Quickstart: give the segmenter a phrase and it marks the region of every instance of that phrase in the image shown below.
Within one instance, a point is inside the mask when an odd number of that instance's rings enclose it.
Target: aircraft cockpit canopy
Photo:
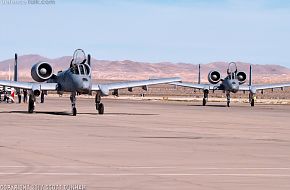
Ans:
[[[73,55],[73,58],[71,64],[84,64],[86,61],[86,56],[85,52],[81,49],[77,49],[77,51],[76,49]]]
[[[74,64],[73,66],[72,64],[71,71],[73,74],[82,75],[90,75],[91,70],[89,66],[86,64]]]
[[[87,61],[85,52],[81,49],[76,49],[73,55],[73,58],[71,62],[71,71],[73,74],[82,75],[90,75],[91,71],[91,69],[89,65],[85,62]]]
[[[231,79],[236,79],[237,71],[237,66],[235,62],[231,62],[231,64],[230,62],[227,70],[228,78]]]

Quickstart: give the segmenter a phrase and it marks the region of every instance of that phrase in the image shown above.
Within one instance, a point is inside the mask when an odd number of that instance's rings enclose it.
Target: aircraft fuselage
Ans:
[[[230,92],[235,93],[239,91],[239,81],[236,79],[227,79],[227,78],[223,80],[221,86],[222,84],[223,89],[224,88],[223,90]]]
[[[87,75],[83,75],[79,74],[79,75],[73,73],[69,70],[67,70],[57,74],[56,81],[59,85],[59,87],[60,91],[69,92],[76,92],[84,94],[88,94],[91,90],[92,83],[91,81],[91,77]]]

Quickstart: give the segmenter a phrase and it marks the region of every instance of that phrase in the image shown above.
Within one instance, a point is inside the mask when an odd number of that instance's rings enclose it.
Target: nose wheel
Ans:
[[[102,115],[103,113],[104,115],[104,105],[105,104],[101,103],[101,97],[100,93],[97,93],[95,99],[96,111],[97,109],[98,113]]]
[[[227,107],[230,107],[230,92],[228,92],[226,93],[227,101]]]

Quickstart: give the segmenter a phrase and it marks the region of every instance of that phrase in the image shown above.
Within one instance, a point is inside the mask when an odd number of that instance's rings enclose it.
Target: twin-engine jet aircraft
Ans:
[[[62,94],[63,92],[67,92],[72,93],[70,97],[72,108],[72,113],[74,116],[77,114],[76,103],[76,94],[92,94],[92,92],[96,92],[95,99],[95,103],[96,109],[100,115],[104,113],[104,106],[101,102],[101,96],[108,96],[110,90],[114,90],[114,94],[118,94],[118,89],[128,88],[131,92],[133,87],[141,87],[145,90],[147,89],[147,85],[163,84],[168,83],[181,81],[180,78],[169,78],[157,79],[134,81],[113,83],[103,84],[93,84],[91,76],[92,71],[91,68],[91,59],[90,55],[86,56],[84,51],[81,49],[77,49],[74,53],[73,58],[71,61],[70,66],[67,70],[58,72],[57,74],[53,74],[53,68],[49,63],[45,62],[40,62],[34,65],[31,70],[31,76],[37,82],[23,82],[4,80],[0,80],[0,86],[6,86],[13,87],[17,89],[24,89],[29,90],[28,112],[33,114],[35,107],[35,103],[36,97],[41,96],[42,92],[51,91],[57,91],[57,93]]]
[[[227,101],[227,106],[230,107],[230,94],[235,93],[239,91],[249,91],[249,102],[252,107],[255,103],[255,96],[257,91],[262,91],[266,89],[270,89],[279,88],[283,89],[285,87],[289,87],[290,83],[280,84],[275,84],[253,85],[252,82],[252,67],[250,64],[249,85],[244,85],[247,79],[247,74],[242,71],[238,71],[237,66],[235,62],[230,62],[227,71],[227,75],[223,80],[221,74],[217,71],[213,71],[209,72],[208,76],[208,80],[210,84],[200,84],[200,64],[199,67],[199,73],[198,84],[188,83],[183,83],[177,82],[171,83],[179,86],[186,87],[203,90],[204,95],[203,100],[203,106],[205,106],[208,100],[208,95],[210,90],[221,90],[226,93]]]

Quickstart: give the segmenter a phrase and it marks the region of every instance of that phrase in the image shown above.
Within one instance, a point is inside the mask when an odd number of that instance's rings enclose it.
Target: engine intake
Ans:
[[[42,82],[46,81],[51,78],[52,74],[53,76],[53,71],[52,67],[49,63],[45,62],[41,62],[36,64],[31,68],[31,75],[34,80],[38,82]]]
[[[237,74],[237,78],[239,82],[239,84],[242,84],[246,82],[247,76],[245,72],[238,72]]]
[[[220,82],[221,78],[221,74],[217,71],[211,71],[208,75],[208,81],[212,84],[218,84],[216,83]]]

